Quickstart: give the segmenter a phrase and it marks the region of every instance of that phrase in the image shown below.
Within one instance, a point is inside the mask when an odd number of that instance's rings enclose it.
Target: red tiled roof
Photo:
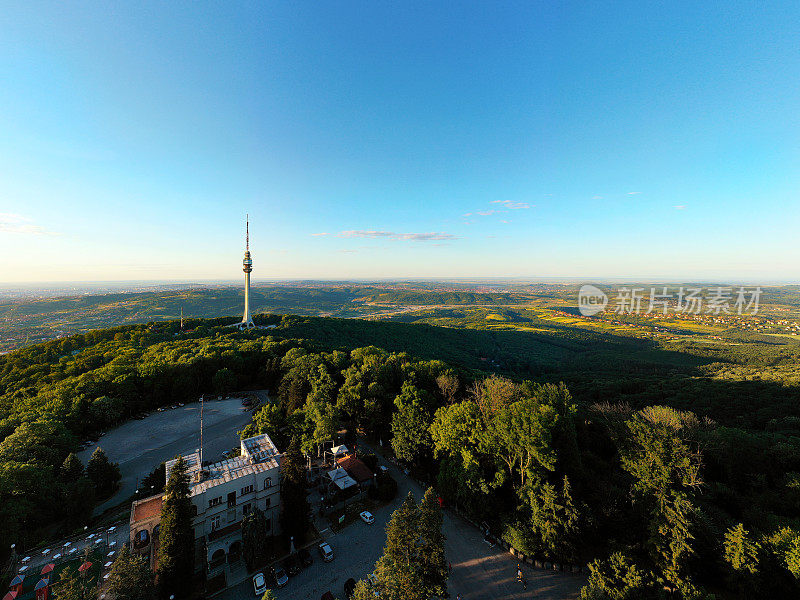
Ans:
[[[148,519],[161,513],[163,496],[157,496],[141,502],[135,506],[133,521],[136,522]]]
[[[348,474],[355,480],[360,483],[372,479],[373,473],[365,463],[355,457],[355,456],[350,455],[337,460],[338,464],[347,471]]]

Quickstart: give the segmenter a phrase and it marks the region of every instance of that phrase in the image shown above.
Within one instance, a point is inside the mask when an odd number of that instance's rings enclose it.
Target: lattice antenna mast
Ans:
[[[204,395],[201,395],[200,404],[201,404],[200,417],[200,447],[199,451],[200,459],[200,469],[202,469],[203,461],[203,423],[204,401]]]

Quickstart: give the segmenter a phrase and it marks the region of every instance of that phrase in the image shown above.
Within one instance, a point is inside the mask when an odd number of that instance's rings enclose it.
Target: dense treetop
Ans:
[[[436,482],[437,494],[484,522],[523,551],[558,561],[593,561],[589,593],[603,599],[628,588],[634,598],[668,587],[690,598],[712,581],[759,587],[768,581],[777,594],[797,591],[800,507],[800,406],[797,386],[790,375],[796,351],[792,345],[734,348],[721,355],[690,347],[668,350],[655,342],[573,330],[562,335],[549,332],[490,331],[324,318],[260,315],[256,322],[273,328],[242,332],[225,327],[235,319],[191,320],[183,333],[176,322],[120,327],[49,342],[0,356],[0,547],[28,547],[54,533],[81,526],[69,504],[57,500],[75,494],[90,500],[107,492],[108,470],[100,457],[86,475],[69,455],[85,437],[116,425],[139,412],[201,395],[267,387],[277,401],[261,408],[242,435],[268,431],[281,450],[311,450],[343,428],[383,443],[423,479]],[[759,368],[763,371],[756,380],[741,374]]]

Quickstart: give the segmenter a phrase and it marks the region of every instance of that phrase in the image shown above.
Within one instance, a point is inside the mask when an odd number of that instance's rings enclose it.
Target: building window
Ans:
[[[254,487],[251,483],[251,485],[246,486],[241,489],[241,495],[245,495],[253,492],[254,491]]]
[[[236,521],[236,511],[235,509],[233,510],[229,510],[227,513],[227,523],[231,523],[235,521]]]
[[[250,513],[252,507],[251,503],[247,503],[243,505],[242,509],[243,515],[246,515]]]
[[[271,530],[271,519],[266,519],[266,530],[269,531]]]
[[[220,505],[222,502],[222,497],[220,496],[209,500],[209,508]]]
[[[217,515],[211,519],[211,531],[215,531],[219,529],[220,527],[220,517],[221,516]]]
[[[265,500],[265,508],[269,508],[271,504],[271,498],[269,497],[268,496]]]

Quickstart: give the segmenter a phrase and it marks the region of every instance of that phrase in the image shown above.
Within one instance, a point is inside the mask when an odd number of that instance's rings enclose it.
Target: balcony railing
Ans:
[[[208,534],[208,542],[213,541],[223,537],[237,531],[241,528],[241,520],[222,528],[214,530]]]

